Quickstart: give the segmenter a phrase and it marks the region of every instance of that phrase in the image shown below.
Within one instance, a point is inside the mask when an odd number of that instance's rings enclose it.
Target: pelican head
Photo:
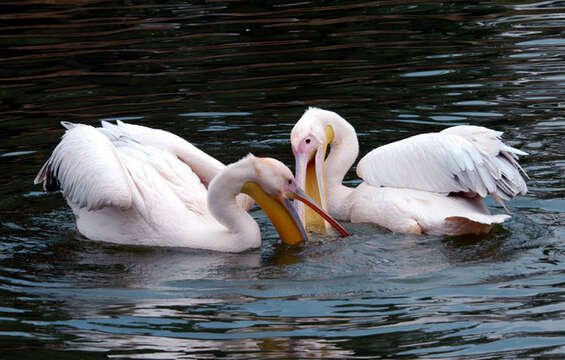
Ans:
[[[279,161],[271,158],[260,158],[249,155],[248,157],[253,165],[254,176],[243,184],[241,192],[251,196],[269,217],[277,230],[282,241],[289,245],[295,245],[307,240],[307,234],[290,200],[299,200],[317,213],[343,236],[349,235],[344,228],[316,204],[297,184],[292,172],[283,164]]]
[[[336,113],[316,108],[309,108],[294,126],[291,132],[291,144],[296,163],[296,177],[298,186],[304,187],[308,195],[321,206],[324,211],[328,210],[326,178],[325,159],[328,146],[334,139],[334,128],[332,125],[332,119],[339,117]],[[323,233],[329,229],[323,220],[313,212],[305,208],[302,204],[297,204],[297,211],[304,225],[309,229]]]

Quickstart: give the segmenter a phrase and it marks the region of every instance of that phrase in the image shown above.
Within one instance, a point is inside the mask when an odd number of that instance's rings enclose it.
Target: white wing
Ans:
[[[111,141],[115,142],[124,137],[132,139],[142,145],[148,145],[168,152],[182,161],[197,175],[201,182],[206,188],[215,176],[226,167],[223,163],[201,150],[182,138],[176,135],[166,131],[138,125],[128,124],[119,121],[115,124],[103,121],[102,126],[99,130],[107,136]],[[241,207],[248,211],[252,207],[254,203],[253,199],[244,194],[237,195],[237,200]]]
[[[34,182],[43,184],[45,191],[61,191],[68,200],[82,208],[96,210],[109,206],[126,209],[131,207],[136,193],[142,201],[169,193],[169,202],[174,198],[180,200],[189,211],[196,214],[207,214],[206,190],[199,178],[190,167],[168,152],[152,146],[139,144],[125,135],[111,140],[98,129],[80,124],[62,123],[68,129],[48,160],[39,172]],[[146,202],[143,206],[149,206]]]
[[[224,169],[225,165],[175,134],[159,129],[155,129],[139,125],[127,124],[119,121],[115,124],[103,121],[102,126],[99,130],[111,140],[114,142],[123,137],[130,138],[143,145],[149,145],[169,152],[188,165],[200,178],[203,183],[207,186],[214,176]]]
[[[418,135],[374,149],[361,159],[357,167],[357,175],[370,185],[413,189],[441,193],[455,193],[462,192],[483,197],[490,194],[501,204],[519,194],[526,194],[527,187],[520,173],[521,169],[517,161],[517,155],[526,155],[526,153],[506,145],[499,140],[502,133],[487,128],[475,126],[458,126],[446,129],[441,132]]]
[[[115,206],[124,209],[129,208],[132,204],[131,180],[119,157],[113,144],[95,128],[85,125],[62,123],[67,129],[61,141],[54,150],[51,156],[43,166],[34,180],[35,184],[42,183],[45,191],[54,191],[61,190],[66,198],[80,207],[95,210],[107,206]]]
[[[175,209],[173,202],[180,201],[189,212],[196,215],[208,215],[207,202],[207,191],[200,179],[189,166],[168,152],[152,146],[138,144],[132,140],[124,137],[114,142],[118,155],[128,171],[135,186],[135,190],[142,202],[141,206],[147,211],[153,212],[157,209]],[[152,206],[153,210],[147,209]]]

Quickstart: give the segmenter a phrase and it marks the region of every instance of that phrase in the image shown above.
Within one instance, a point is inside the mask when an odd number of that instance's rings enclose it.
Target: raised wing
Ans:
[[[180,202],[190,212],[196,215],[208,215],[207,202],[207,191],[200,179],[189,166],[167,151],[148,145],[142,145],[126,137],[114,142],[119,156],[126,168],[135,186],[135,190],[143,202],[143,209],[176,209],[174,203]]]
[[[209,184],[216,175],[226,167],[223,163],[214,158],[182,138],[176,135],[166,131],[133,124],[127,124],[119,121],[115,124],[103,121],[102,128],[98,129],[113,142],[125,137],[133,140],[142,145],[149,145],[161,150],[166,151],[179,159],[189,167],[198,177],[203,185],[207,188]],[[244,194],[237,195],[237,200],[241,207],[248,211],[252,207],[254,203],[253,199]]]
[[[501,132],[477,126],[458,126],[446,129],[441,132],[418,135],[376,148],[363,157],[357,167],[357,175],[370,185],[413,189],[441,193],[464,193],[486,197],[489,193],[501,204],[519,194],[525,194],[528,188],[521,174],[522,170],[517,161],[519,155],[526,155],[526,153],[506,145],[500,141]]]
[[[61,141],[54,150],[51,156],[43,166],[36,177],[34,183],[43,183],[44,190],[50,192],[60,190],[67,199],[82,208],[86,207],[89,210],[95,210],[108,206],[115,206],[124,209],[131,207],[132,201],[131,180],[119,157],[113,144],[101,133],[96,129],[90,126],[78,124],[62,123],[67,129]]]
[[[113,142],[125,137],[132,139],[142,145],[149,145],[169,152],[188,165],[200,178],[203,184],[207,186],[214,176],[224,169],[225,165],[175,134],[163,130],[150,128],[144,126],[124,123],[119,121],[115,124],[103,121],[102,126],[99,130],[107,136]]]

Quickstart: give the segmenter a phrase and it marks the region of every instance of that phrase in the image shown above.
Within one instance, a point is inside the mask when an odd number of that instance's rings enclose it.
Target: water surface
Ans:
[[[222,1],[187,3],[179,1],[59,1],[25,0],[0,3],[0,128],[2,132],[0,206],[0,358],[13,359],[47,357],[76,358],[454,358],[465,359],[510,358],[561,358],[565,356],[565,282],[565,247],[564,116],[565,80],[564,1],[476,1],[282,2],[257,3]],[[459,124],[482,125],[504,132],[507,143],[530,153],[520,161],[530,176],[528,194],[509,203],[512,219],[485,236],[447,237],[399,235],[368,225],[345,225],[355,235],[346,239],[314,238],[305,247],[294,249],[281,246],[274,230],[260,209],[251,211],[263,229],[263,248],[237,255],[189,250],[121,246],[87,241],[75,230],[72,213],[60,196],[43,194],[31,181],[63,133],[60,120],[96,125],[101,120],[119,120],[173,131],[227,164],[249,153],[277,158],[293,167],[288,133],[308,105],[335,110],[356,126],[362,155],[381,144]],[[505,212],[492,200],[487,201],[492,212]],[[346,182],[357,184],[353,169]]]

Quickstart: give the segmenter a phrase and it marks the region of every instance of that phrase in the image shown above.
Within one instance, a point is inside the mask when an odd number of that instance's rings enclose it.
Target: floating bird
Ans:
[[[35,183],[43,183],[45,191],[61,191],[74,213],[78,231],[89,239],[124,244],[197,248],[228,252],[239,252],[261,246],[260,227],[245,210],[252,205],[246,198],[235,198],[241,193],[251,196],[267,214],[275,226],[283,242],[294,245],[308,238],[289,199],[302,200],[329,221],[345,236],[344,229],[308,199],[307,195],[297,187],[291,171],[279,161],[269,158],[260,158],[250,155],[227,167],[179,137],[169,132],[119,122],[115,125],[103,121],[102,129],[80,124],[62,123],[67,129],[62,139],[35,178]]]
[[[342,184],[343,178],[358,156],[359,148],[356,133],[352,125],[336,113],[316,108],[309,108],[295,125],[291,133],[291,142],[296,164],[296,178],[299,186],[304,187],[307,193],[337,220],[377,224],[395,232],[444,235],[474,234],[489,232],[493,224],[501,223],[511,216],[504,214],[491,215],[482,200],[488,195],[504,206],[505,202],[520,194],[526,194],[527,187],[521,173],[528,177],[518,163],[518,155],[528,155],[522,151],[506,145],[500,140],[501,132],[478,126],[458,126],[447,128],[440,132],[417,135],[379,147],[371,151],[359,161],[356,171],[363,182],[354,189]],[[297,203],[298,213],[308,230],[323,232],[328,229],[320,218]],[[326,159],[326,152],[329,145],[330,150]]]

